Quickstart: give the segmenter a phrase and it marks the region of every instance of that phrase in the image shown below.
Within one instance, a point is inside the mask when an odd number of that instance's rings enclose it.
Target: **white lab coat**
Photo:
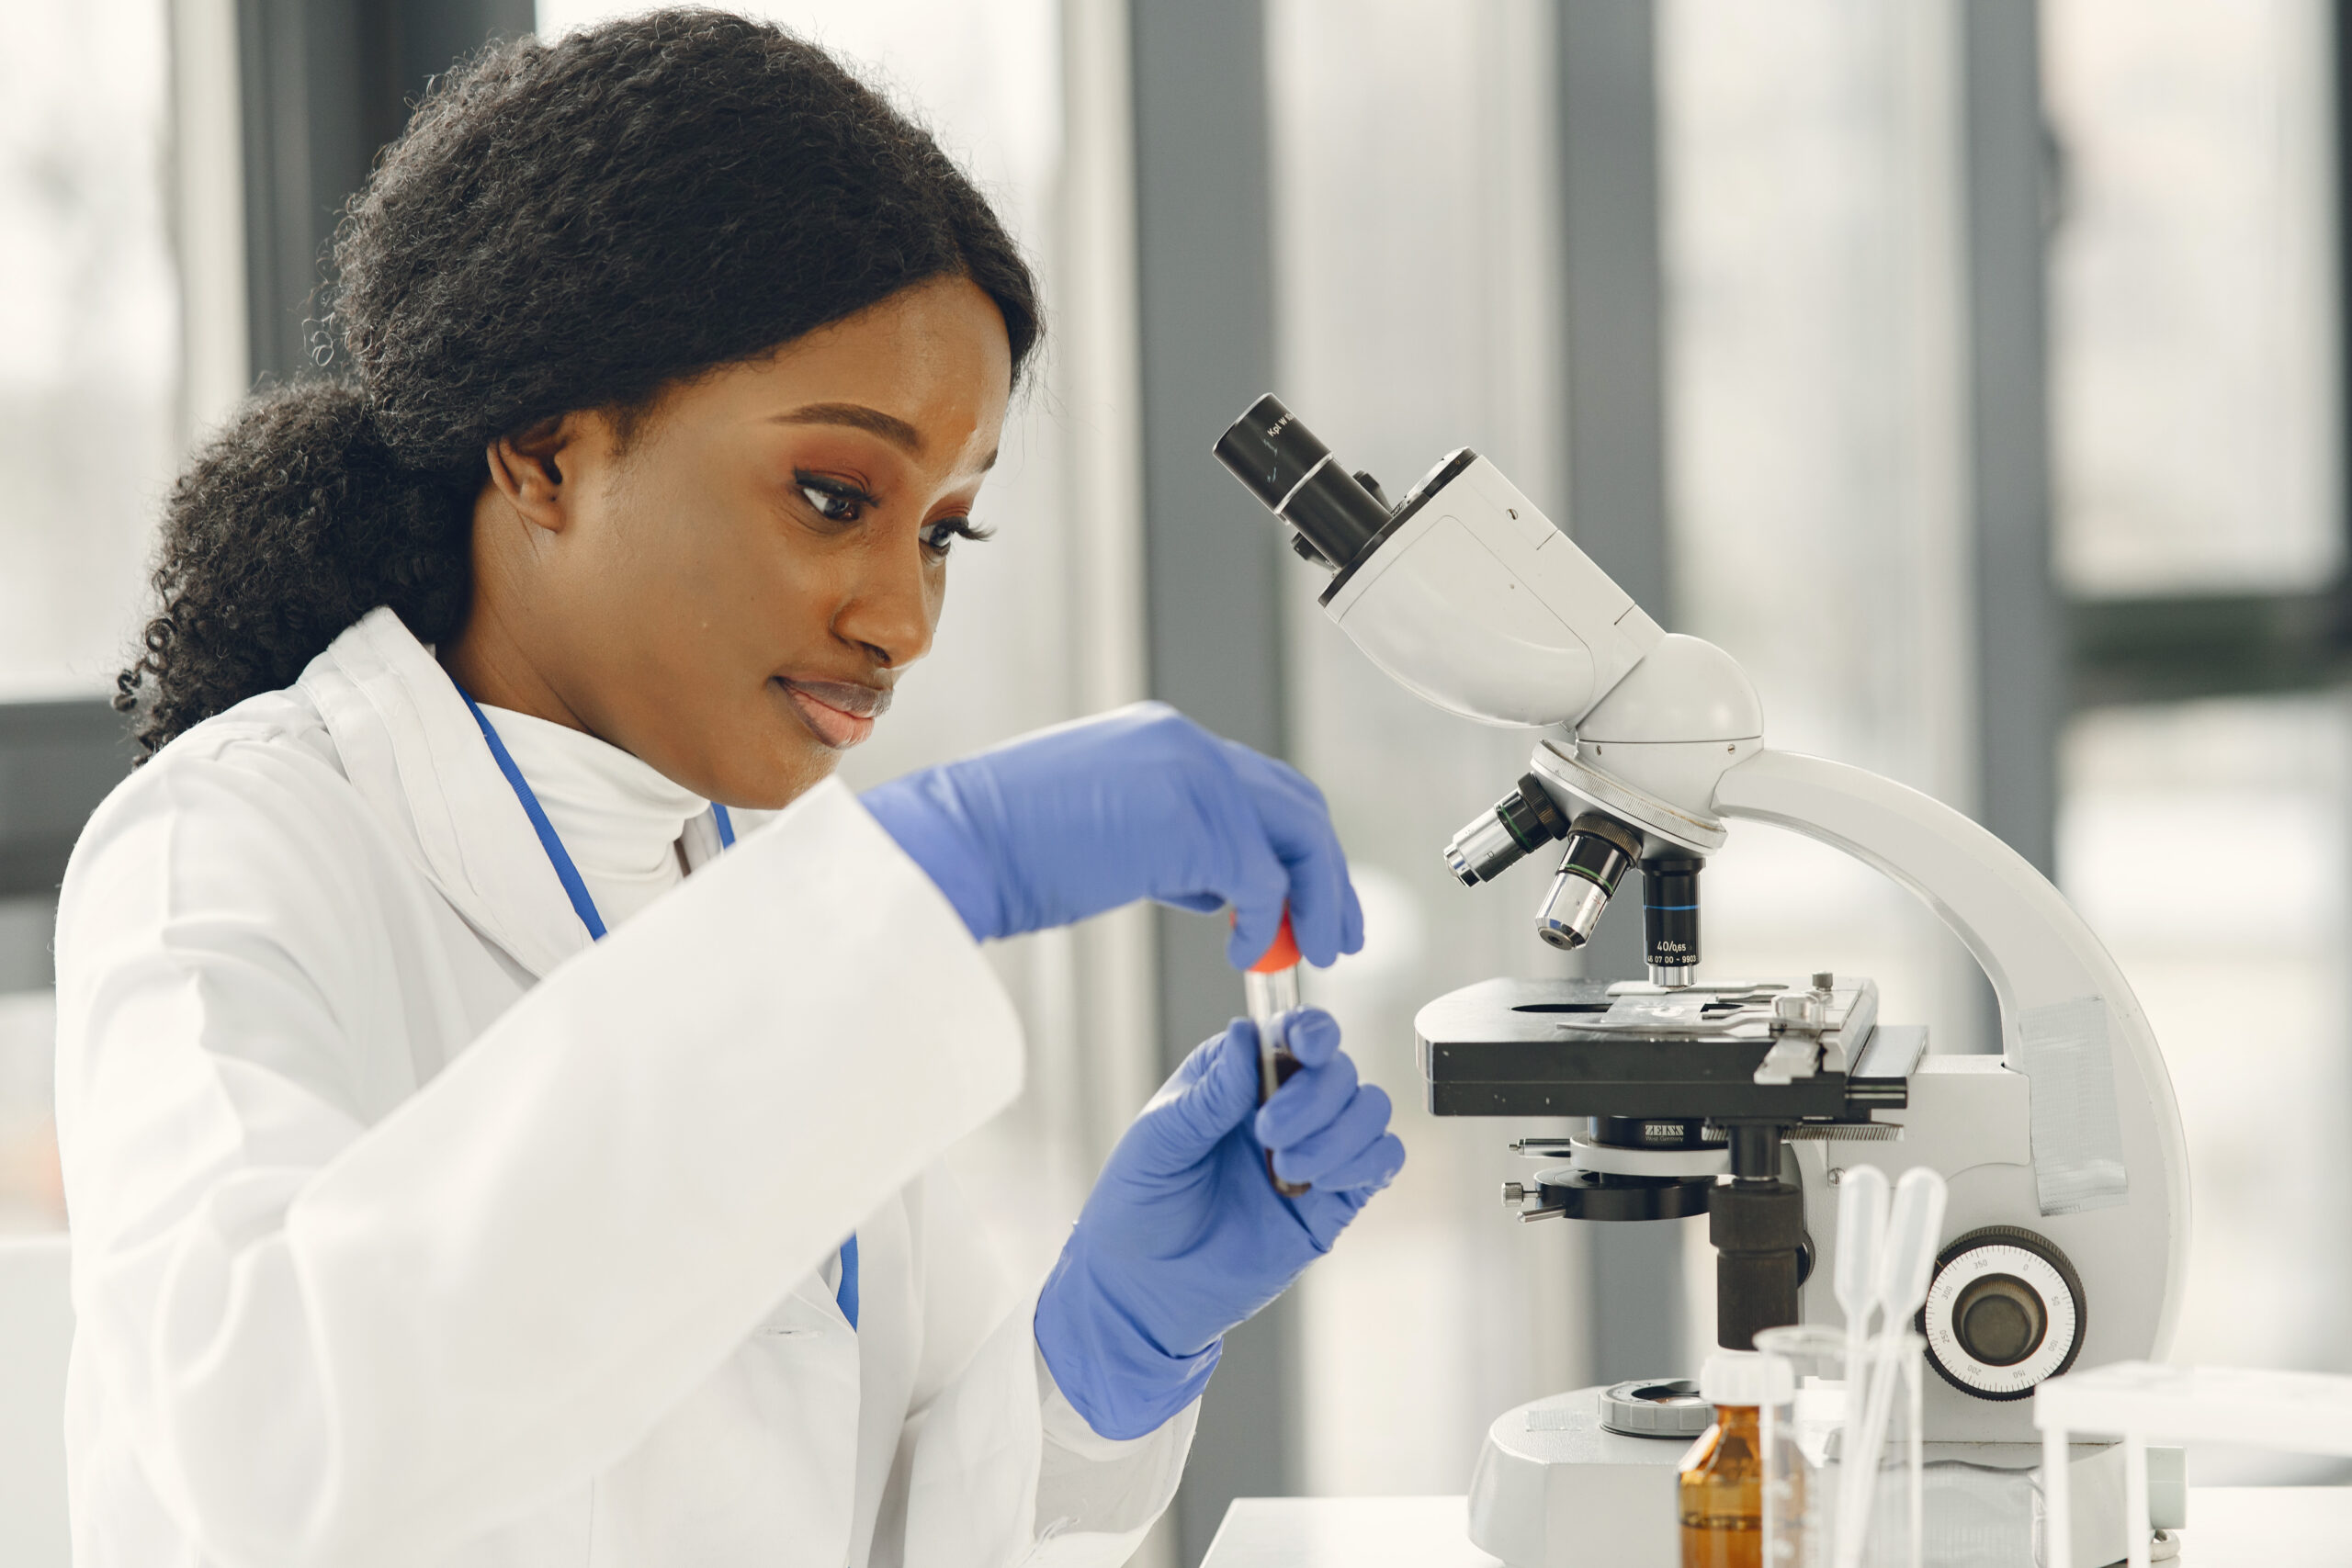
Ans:
[[[74,1237],[76,1315],[66,1426],[80,1568],[210,1564],[788,1565],[1119,1562],[1173,1494],[1194,1412],[1126,1443],[1098,1438],[1056,1391],[1032,1340],[1032,1302],[1007,1290],[936,1159],[1014,1097],[1023,1067],[1015,1014],[950,905],[840,784],[823,784],[719,856],[708,816],[688,824],[690,879],[593,948],[523,811],[447,678],[394,615],[379,609],[345,633],[299,680],[192,729],[112,794],[76,847],[60,908],[58,1114]],[[823,1272],[853,1228],[860,1239],[862,1316],[854,1333]]]

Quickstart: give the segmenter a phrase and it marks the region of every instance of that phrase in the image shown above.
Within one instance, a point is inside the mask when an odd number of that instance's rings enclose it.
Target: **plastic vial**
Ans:
[[[1680,1462],[1677,1495],[1682,1568],[1764,1568],[1763,1494],[1765,1468],[1760,1432],[1760,1407],[1766,1399],[1786,1402],[1791,1375],[1786,1362],[1752,1351],[1718,1350],[1710,1356],[1702,1371],[1701,1393],[1714,1408],[1714,1422],[1696,1439]]]
[[[1288,912],[1285,908],[1274,942],[1245,976],[1245,1002],[1249,1015],[1259,1030],[1261,1047],[1261,1105],[1299,1067],[1298,1059],[1289,1051],[1283,1032],[1289,1015],[1300,1006],[1299,967],[1301,961]],[[1309,1184],[1286,1182],[1276,1174],[1271,1149],[1264,1155],[1268,1176],[1275,1190],[1286,1197],[1297,1197],[1309,1190]]]

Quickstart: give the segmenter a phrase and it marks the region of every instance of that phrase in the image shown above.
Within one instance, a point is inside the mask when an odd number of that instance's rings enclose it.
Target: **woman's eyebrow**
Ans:
[[[896,446],[911,456],[921,456],[923,445],[921,434],[908,422],[869,406],[844,402],[814,403],[774,417],[772,422],[797,424],[825,424],[847,426],[866,431]]]
[[[833,424],[861,429],[883,438],[912,456],[921,456],[923,445],[921,434],[907,422],[866,405],[841,402],[809,404],[788,412],[772,416],[772,422],[797,424]],[[992,468],[1000,454],[992,451],[980,466],[982,472]]]

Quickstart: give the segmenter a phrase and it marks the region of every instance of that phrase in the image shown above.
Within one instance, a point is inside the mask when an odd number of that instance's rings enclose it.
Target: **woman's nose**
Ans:
[[[865,647],[880,663],[896,669],[917,661],[928,652],[933,640],[939,609],[939,593],[918,542],[913,548],[876,551],[834,619],[835,635]]]

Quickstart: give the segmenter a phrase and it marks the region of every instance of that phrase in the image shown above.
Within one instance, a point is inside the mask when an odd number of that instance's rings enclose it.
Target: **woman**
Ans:
[[[334,313],[350,370],[260,400],[203,456],[173,493],[145,655],[123,681],[154,756],[94,817],[70,869],[60,914],[60,1125],[74,1235],[77,1323],[67,1423],[80,1563],[857,1563],[1121,1560],[1170,1498],[1222,1334],[1283,1290],[1402,1163],[1383,1095],[1358,1084],[1328,1016],[1302,1013],[1290,1036],[1306,1066],[1261,1111],[1246,1023],[1197,1050],[1119,1144],[1043,1287],[1010,1297],[933,1161],[1017,1090],[1017,1026],[976,944],[1145,897],[1236,911],[1235,955],[1262,951],[1287,907],[1312,961],[1357,946],[1362,920],[1320,797],[1296,774],[1152,707],[1066,728],[854,797],[827,776],[930,645],[947,571],[1038,329],[1031,276],[985,203],[929,140],[809,45],[740,18],[675,12],[491,51],[429,96],[338,236]],[[1308,1195],[1272,1191],[1263,1151]]]

